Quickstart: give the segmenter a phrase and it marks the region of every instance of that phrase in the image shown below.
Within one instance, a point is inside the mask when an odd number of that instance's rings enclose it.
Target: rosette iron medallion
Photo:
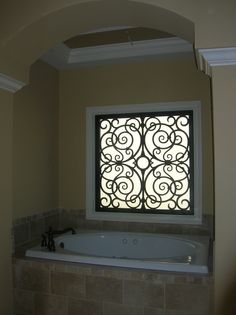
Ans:
[[[153,113],[139,113],[108,115],[96,115],[96,211],[151,213],[178,214],[193,214],[193,111],[173,111]]]

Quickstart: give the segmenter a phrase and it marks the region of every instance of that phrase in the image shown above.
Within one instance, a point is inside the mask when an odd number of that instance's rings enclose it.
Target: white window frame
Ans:
[[[96,220],[121,221],[138,222],[188,224],[202,224],[202,145],[201,122],[201,101],[184,101],[182,102],[148,103],[149,104],[137,104],[114,106],[87,107],[86,112],[86,218]],[[194,215],[188,215],[156,214],[105,212],[96,212],[95,209],[95,115],[130,113],[141,113],[169,111],[181,111],[184,110],[193,110],[193,126],[194,148]]]

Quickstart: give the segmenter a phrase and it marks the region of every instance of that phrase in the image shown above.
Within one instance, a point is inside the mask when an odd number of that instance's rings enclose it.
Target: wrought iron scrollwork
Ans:
[[[109,211],[151,213],[192,214],[193,210],[193,111],[175,112],[145,113],[122,115],[102,115],[96,116],[96,141],[97,145],[96,176],[96,201],[97,211]]]

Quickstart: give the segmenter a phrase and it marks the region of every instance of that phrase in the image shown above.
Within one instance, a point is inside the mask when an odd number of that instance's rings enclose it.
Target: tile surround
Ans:
[[[163,272],[99,266],[57,262],[39,261],[23,257],[21,258],[13,258],[14,290],[14,300],[15,310],[14,315],[18,314],[31,315],[52,315],[56,314],[63,315],[129,315],[211,315],[212,302],[210,297],[213,283],[213,278],[210,276],[203,276],[191,274],[186,275],[174,273],[167,273]],[[39,278],[45,279],[38,284]]]
[[[212,216],[208,215],[204,215],[202,225],[176,224],[152,223],[132,222],[110,221],[87,220],[85,210],[73,209],[65,210],[67,209],[60,209],[60,213],[59,217],[60,219],[59,224],[62,228],[66,227],[71,226],[75,227],[79,229],[89,229],[104,230],[121,231],[140,232],[159,233],[178,234],[201,235],[213,235],[212,231],[213,221]]]
[[[100,301],[96,301],[83,299],[69,299],[69,301],[68,314],[73,315],[83,314],[84,315],[103,315],[103,307],[101,302]]]
[[[69,263],[54,262],[21,258],[13,258],[14,288],[14,315],[98,315],[208,315],[212,315],[212,304],[213,280],[211,276],[204,276],[193,274],[167,273],[155,271],[140,270]],[[33,216],[15,220],[12,227],[13,248],[19,248],[33,241],[39,241],[41,234],[51,226],[55,229],[62,229],[70,226],[79,229],[89,229],[162,233],[212,235],[212,217],[204,217],[202,226],[184,225],[139,223],[86,220],[84,210],[71,210],[57,209]]]
[[[67,300],[65,297],[52,295],[45,294],[39,293],[35,293],[34,300],[34,310],[32,314],[37,315],[67,315],[67,308],[68,310]]]
[[[13,220],[12,229],[12,252],[14,253],[17,248],[22,246],[33,241],[40,240],[42,234],[48,229],[49,225],[55,229],[59,228],[59,209],[53,209],[55,210],[46,211],[42,213]]]
[[[85,296],[85,276],[81,274],[67,272],[57,271],[52,271],[50,281],[51,279],[51,290],[52,294],[60,295],[64,296],[68,296],[76,298],[84,298]]]
[[[40,240],[41,236],[50,226],[54,229],[63,229],[69,227],[80,229],[106,230],[119,231],[139,232],[173,234],[200,235],[207,235],[213,238],[213,221],[212,216],[204,216],[202,225],[196,225],[164,224],[152,223],[130,222],[98,221],[100,220],[86,220],[85,210],[72,209],[68,210],[62,209],[55,209],[43,213],[14,220],[12,228],[12,252],[19,247],[33,241]]]

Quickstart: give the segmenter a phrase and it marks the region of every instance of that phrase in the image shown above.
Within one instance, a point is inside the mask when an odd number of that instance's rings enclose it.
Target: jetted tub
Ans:
[[[206,274],[208,271],[208,254],[209,244],[207,237],[199,237],[176,235],[169,235],[142,233],[120,232],[82,232],[72,235],[65,235],[55,238],[56,252],[50,252],[45,248],[37,246],[26,251],[26,256],[30,257],[72,262],[133,268],[137,268],[166,271],[189,272]]]

